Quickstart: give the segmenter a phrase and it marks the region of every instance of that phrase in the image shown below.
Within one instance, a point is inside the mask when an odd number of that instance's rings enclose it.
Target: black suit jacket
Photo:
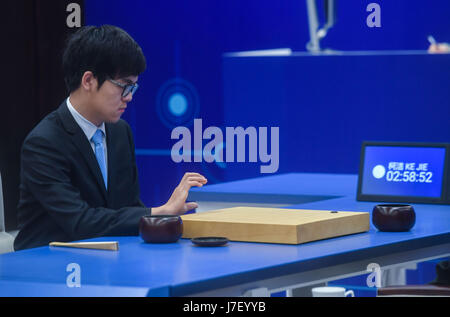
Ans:
[[[105,123],[108,160],[108,189],[106,190],[98,163],[89,141],[69,111],[65,101],[61,106],[42,120],[30,133],[24,141],[21,154],[20,197],[18,207],[19,232],[14,242],[14,248],[17,250],[45,245],[52,241],[72,241],[100,236],[123,235],[138,235],[138,223],[141,216],[150,214],[151,210],[145,207],[139,197],[140,192],[139,187],[134,145],[131,129],[125,121],[121,120],[114,124]]]

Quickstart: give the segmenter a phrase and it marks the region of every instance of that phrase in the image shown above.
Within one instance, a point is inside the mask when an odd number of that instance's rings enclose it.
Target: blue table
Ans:
[[[147,296],[149,291],[148,288],[130,287],[106,287],[102,285],[83,285],[79,287],[69,287],[65,284],[57,283],[22,282],[5,280],[0,280],[0,297],[63,297],[142,297]]]
[[[230,242],[228,246],[215,248],[196,247],[189,240],[183,239],[173,244],[146,244],[138,237],[107,237],[92,239],[88,241],[118,240],[120,245],[119,252],[109,251],[43,247],[0,255],[0,287],[0,295],[4,297],[22,287],[38,285],[49,285],[53,287],[42,287],[41,296],[62,296],[68,274],[66,270],[67,264],[78,263],[81,269],[81,286],[77,291],[80,296],[89,296],[100,287],[104,290],[104,296],[113,296],[130,287],[130,293],[151,296],[180,296],[203,295],[230,296],[242,295],[250,290],[264,289],[273,292],[343,277],[365,273],[369,263],[377,263],[384,268],[406,263],[445,256],[450,253],[450,206],[430,205],[416,205],[417,223],[410,232],[398,233],[382,233],[372,227],[368,232],[297,245]],[[334,193],[338,198],[310,202],[292,206],[296,208],[371,211],[373,203],[356,202],[353,196],[347,196],[338,190]],[[333,175],[316,175],[324,181],[323,194],[332,194],[331,187],[327,190],[327,184],[337,181]],[[266,183],[269,187],[271,182],[263,178],[244,183],[253,189],[245,192],[256,192],[254,185]],[[342,184],[341,189],[353,186],[354,177],[348,177],[348,184]],[[268,188],[258,188],[268,194],[272,193]],[[208,187],[219,191],[220,184]],[[305,175],[306,179],[313,180],[313,175]],[[273,193],[282,193],[277,186]],[[229,184],[222,184],[231,191]],[[303,175],[293,174],[297,179]],[[14,283],[24,283],[18,286]],[[208,191],[207,185],[203,190]]]
[[[350,196],[356,192],[357,184],[357,175],[349,174],[332,174],[306,173],[289,173],[284,174],[254,178],[206,186],[202,188],[192,188],[189,194],[189,200],[198,201],[244,202],[288,204],[297,204],[315,201],[319,201],[346,196]]]

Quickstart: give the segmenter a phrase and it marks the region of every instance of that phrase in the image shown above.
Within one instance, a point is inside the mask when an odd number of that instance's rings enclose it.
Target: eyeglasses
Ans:
[[[123,88],[122,95],[123,98],[127,97],[129,93],[130,94],[131,92],[132,96],[133,96],[139,86],[137,83],[131,84],[127,84],[121,83],[112,79],[108,79],[109,81],[118,86],[122,88]]]

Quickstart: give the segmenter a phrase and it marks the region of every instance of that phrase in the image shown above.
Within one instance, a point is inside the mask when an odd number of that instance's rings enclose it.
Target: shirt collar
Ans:
[[[70,95],[67,99],[67,105],[70,112],[74,118],[77,123],[83,131],[90,142],[92,137],[95,133],[97,129],[101,129],[106,137],[105,123],[104,122],[98,127],[94,124],[82,116],[73,106],[70,101]]]

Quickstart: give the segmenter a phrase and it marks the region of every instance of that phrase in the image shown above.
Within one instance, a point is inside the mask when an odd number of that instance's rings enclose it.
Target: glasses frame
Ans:
[[[108,81],[122,88],[123,88],[122,95],[123,98],[126,98],[131,92],[132,96],[133,96],[136,91],[139,87],[140,86],[136,83],[132,84],[125,84],[109,78]]]

